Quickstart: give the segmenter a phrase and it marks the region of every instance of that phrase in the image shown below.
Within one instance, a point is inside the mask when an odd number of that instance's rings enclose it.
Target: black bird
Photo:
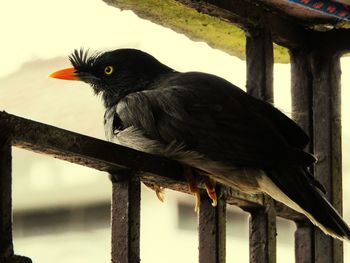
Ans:
[[[69,58],[73,67],[52,73],[50,77],[73,80],[81,80],[90,84],[96,94],[101,94],[106,111],[104,116],[106,136],[110,140],[135,149],[175,159],[199,173],[217,182],[225,184],[247,193],[264,193],[294,209],[306,215],[310,220],[327,234],[340,239],[350,239],[350,230],[339,214],[326,199],[322,185],[307,170],[316,160],[312,155],[301,150],[310,142],[308,136],[294,122],[271,105],[250,96],[229,82],[217,76],[198,72],[180,73],[161,63],[151,55],[135,49],[122,49],[90,55],[82,49],[73,52]],[[190,183],[191,191],[198,193],[189,168],[185,170]],[[216,197],[209,180],[205,179],[206,185],[215,206]]]

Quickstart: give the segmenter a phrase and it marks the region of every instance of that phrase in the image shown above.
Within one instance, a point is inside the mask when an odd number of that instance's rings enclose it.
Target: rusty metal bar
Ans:
[[[253,30],[247,33],[246,40],[246,52],[247,74],[247,93],[255,97],[273,103],[273,48],[272,43],[271,36],[267,28],[263,30]]]
[[[276,214],[274,208],[272,198],[270,202],[271,205],[263,209],[258,209],[250,211],[251,216],[250,217],[249,225],[250,239],[250,263],[275,263],[276,261]]]
[[[113,173],[128,168],[148,174],[150,181],[155,174],[173,180],[183,180],[182,173],[182,166],[176,162],[166,158],[159,157],[141,152],[125,147],[87,136],[62,129],[5,113],[0,111],[0,127],[7,127],[10,133],[12,140],[12,145],[57,158],[99,170]]]
[[[247,93],[251,95],[269,102],[273,102],[273,47],[271,38],[271,34],[268,28],[264,28],[263,30],[254,30],[247,33],[246,41],[247,75]],[[249,235],[250,243],[250,263],[258,263],[262,262],[267,263],[276,263],[276,213],[272,199],[266,197],[268,209],[266,207],[248,210],[250,213],[250,231]]]
[[[113,189],[112,196],[111,222],[112,238],[112,263],[136,263],[140,262],[140,202],[141,194],[140,181],[138,177],[134,176],[130,173],[122,173],[112,175],[112,185]]]
[[[3,127],[0,131],[0,263],[30,263],[32,262],[29,258],[21,256],[14,255],[13,241],[12,228],[12,161],[11,140],[9,134]]]
[[[292,117],[298,124],[309,136],[311,140],[306,150],[313,153],[313,90],[312,92],[313,79],[311,71],[311,67],[309,61],[309,52],[304,50],[290,50],[291,72],[291,83],[292,105]],[[295,257],[296,263],[314,262],[315,247],[314,246],[314,226],[307,220],[297,220],[296,223],[297,228],[295,232]]]
[[[312,87],[313,79],[310,66],[309,59],[309,52],[304,50],[290,50],[291,76],[292,117],[295,122],[307,133],[310,138],[310,142],[305,150],[312,152],[313,150],[313,94]]]
[[[297,228],[295,232],[295,262],[298,263],[310,263],[315,262],[314,233],[314,229],[315,227],[309,221],[305,220],[306,221],[296,221],[296,224]]]
[[[315,50],[310,57],[310,61],[313,78],[313,103],[314,151],[318,159],[315,169],[315,176],[324,186],[327,192],[327,197],[338,211],[342,214],[342,174],[341,151],[341,108],[340,77],[341,73],[340,68],[340,57],[325,50]],[[343,262],[343,245],[341,241],[332,238],[323,234],[320,230],[315,229],[315,263],[335,262],[339,263]]]
[[[201,200],[199,216],[199,263],[222,263],[226,262],[226,205],[225,200],[219,199],[216,207],[211,206],[211,201],[208,197],[206,193],[201,195]]]
[[[0,259],[5,258],[9,258],[14,256],[13,244],[12,235],[12,192],[11,188],[12,186],[12,164],[11,145],[10,138],[0,138],[0,245]]]
[[[327,191],[327,196],[334,206],[341,212],[342,208],[341,134],[340,111],[340,63],[339,56],[333,52],[332,47],[330,49],[298,50],[290,50],[292,71],[292,97],[294,118],[304,129],[311,136],[311,143],[307,150],[313,151],[319,159],[314,169],[314,173],[317,178],[325,187]],[[341,242],[323,234],[321,231],[305,221],[297,221],[297,230],[295,234],[295,248],[296,262],[313,262],[317,263],[336,262],[343,262],[343,248]]]
[[[118,145],[87,136],[72,132],[48,125],[12,115],[4,112],[0,112],[0,127],[8,129],[12,140],[12,145],[32,151],[52,156],[56,158],[85,166],[99,170],[112,173],[129,168],[140,173],[141,181],[149,185],[158,185],[178,191],[189,193],[188,186],[183,177],[183,167],[178,162],[165,158],[148,154]],[[227,187],[223,186],[222,191],[226,198],[227,203],[241,207],[244,209],[263,207],[264,201],[261,195],[248,195]],[[303,217],[302,215],[281,204],[278,210],[278,215],[286,219]]]

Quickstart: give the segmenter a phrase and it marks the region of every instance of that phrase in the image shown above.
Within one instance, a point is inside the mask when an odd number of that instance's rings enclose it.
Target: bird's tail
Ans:
[[[267,174],[268,174],[267,181],[271,180],[276,187],[269,185],[269,182],[262,183],[261,187],[262,187],[264,191],[275,199],[284,203],[288,206],[304,214],[317,226],[325,233],[339,239],[346,239],[350,240],[350,228],[337,211],[326,198],[324,194],[317,185],[311,180],[311,176],[307,170],[301,167],[292,166],[287,168],[275,168],[266,170]],[[278,193],[278,189],[282,190],[283,193]]]

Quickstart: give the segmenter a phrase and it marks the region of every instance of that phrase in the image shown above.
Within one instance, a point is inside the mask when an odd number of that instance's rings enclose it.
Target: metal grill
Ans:
[[[0,111],[0,262],[32,262],[27,258],[15,255],[12,242],[11,167],[11,146],[19,147],[110,173],[112,177],[113,196],[111,206],[112,262],[127,262],[131,263],[140,261],[140,181],[150,185],[155,184],[179,191],[188,193],[187,185],[182,176],[182,166],[174,161],[140,152],[100,140],[8,114]],[[297,121],[309,134],[312,140],[309,150],[314,152],[320,159],[314,169],[315,176],[324,184],[331,202],[340,210],[342,205],[341,165],[340,94],[340,72],[339,51],[332,46],[323,45],[314,48],[290,47],[292,74],[292,93],[293,111],[302,114],[294,115]],[[264,195],[247,195],[223,185],[218,187],[221,198],[216,208],[212,207],[203,193],[199,217],[199,263],[224,263],[226,247],[225,243],[226,205],[236,205],[250,213],[250,263],[266,262],[276,263],[276,215],[296,222],[295,245],[296,262],[339,263],[343,261],[342,243],[325,235],[315,228],[301,215]],[[247,92],[251,95],[273,102],[272,77],[273,69],[272,31],[266,28],[250,31],[247,37]]]

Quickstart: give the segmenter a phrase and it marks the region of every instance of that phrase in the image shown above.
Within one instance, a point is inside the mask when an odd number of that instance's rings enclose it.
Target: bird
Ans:
[[[303,150],[309,142],[309,137],[295,122],[269,103],[255,98],[225,79],[211,74],[199,72],[180,72],[162,63],[153,56],[139,49],[125,48],[108,51],[91,53],[85,49],[75,49],[69,57],[72,67],[53,72],[49,77],[67,80],[79,80],[89,84],[95,94],[100,96],[105,107],[104,122],[105,133],[108,140],[137,150],[174,159],[184,165],[184,174],[189,183],[190,190],[196,197],[196,210],[199,206],[200,197],[195,175],[201,176],[213,205],[218,203],[214,184],[223,184],[248,194],[263,193],[303,214],[326,234],[342,240],[350,239],[350,228],[337,211],[326,198],[325,188],[314,177],[308,169],[318,160],[311,154]],[[157,195],[161,198],[161,188],[156,188]]]

